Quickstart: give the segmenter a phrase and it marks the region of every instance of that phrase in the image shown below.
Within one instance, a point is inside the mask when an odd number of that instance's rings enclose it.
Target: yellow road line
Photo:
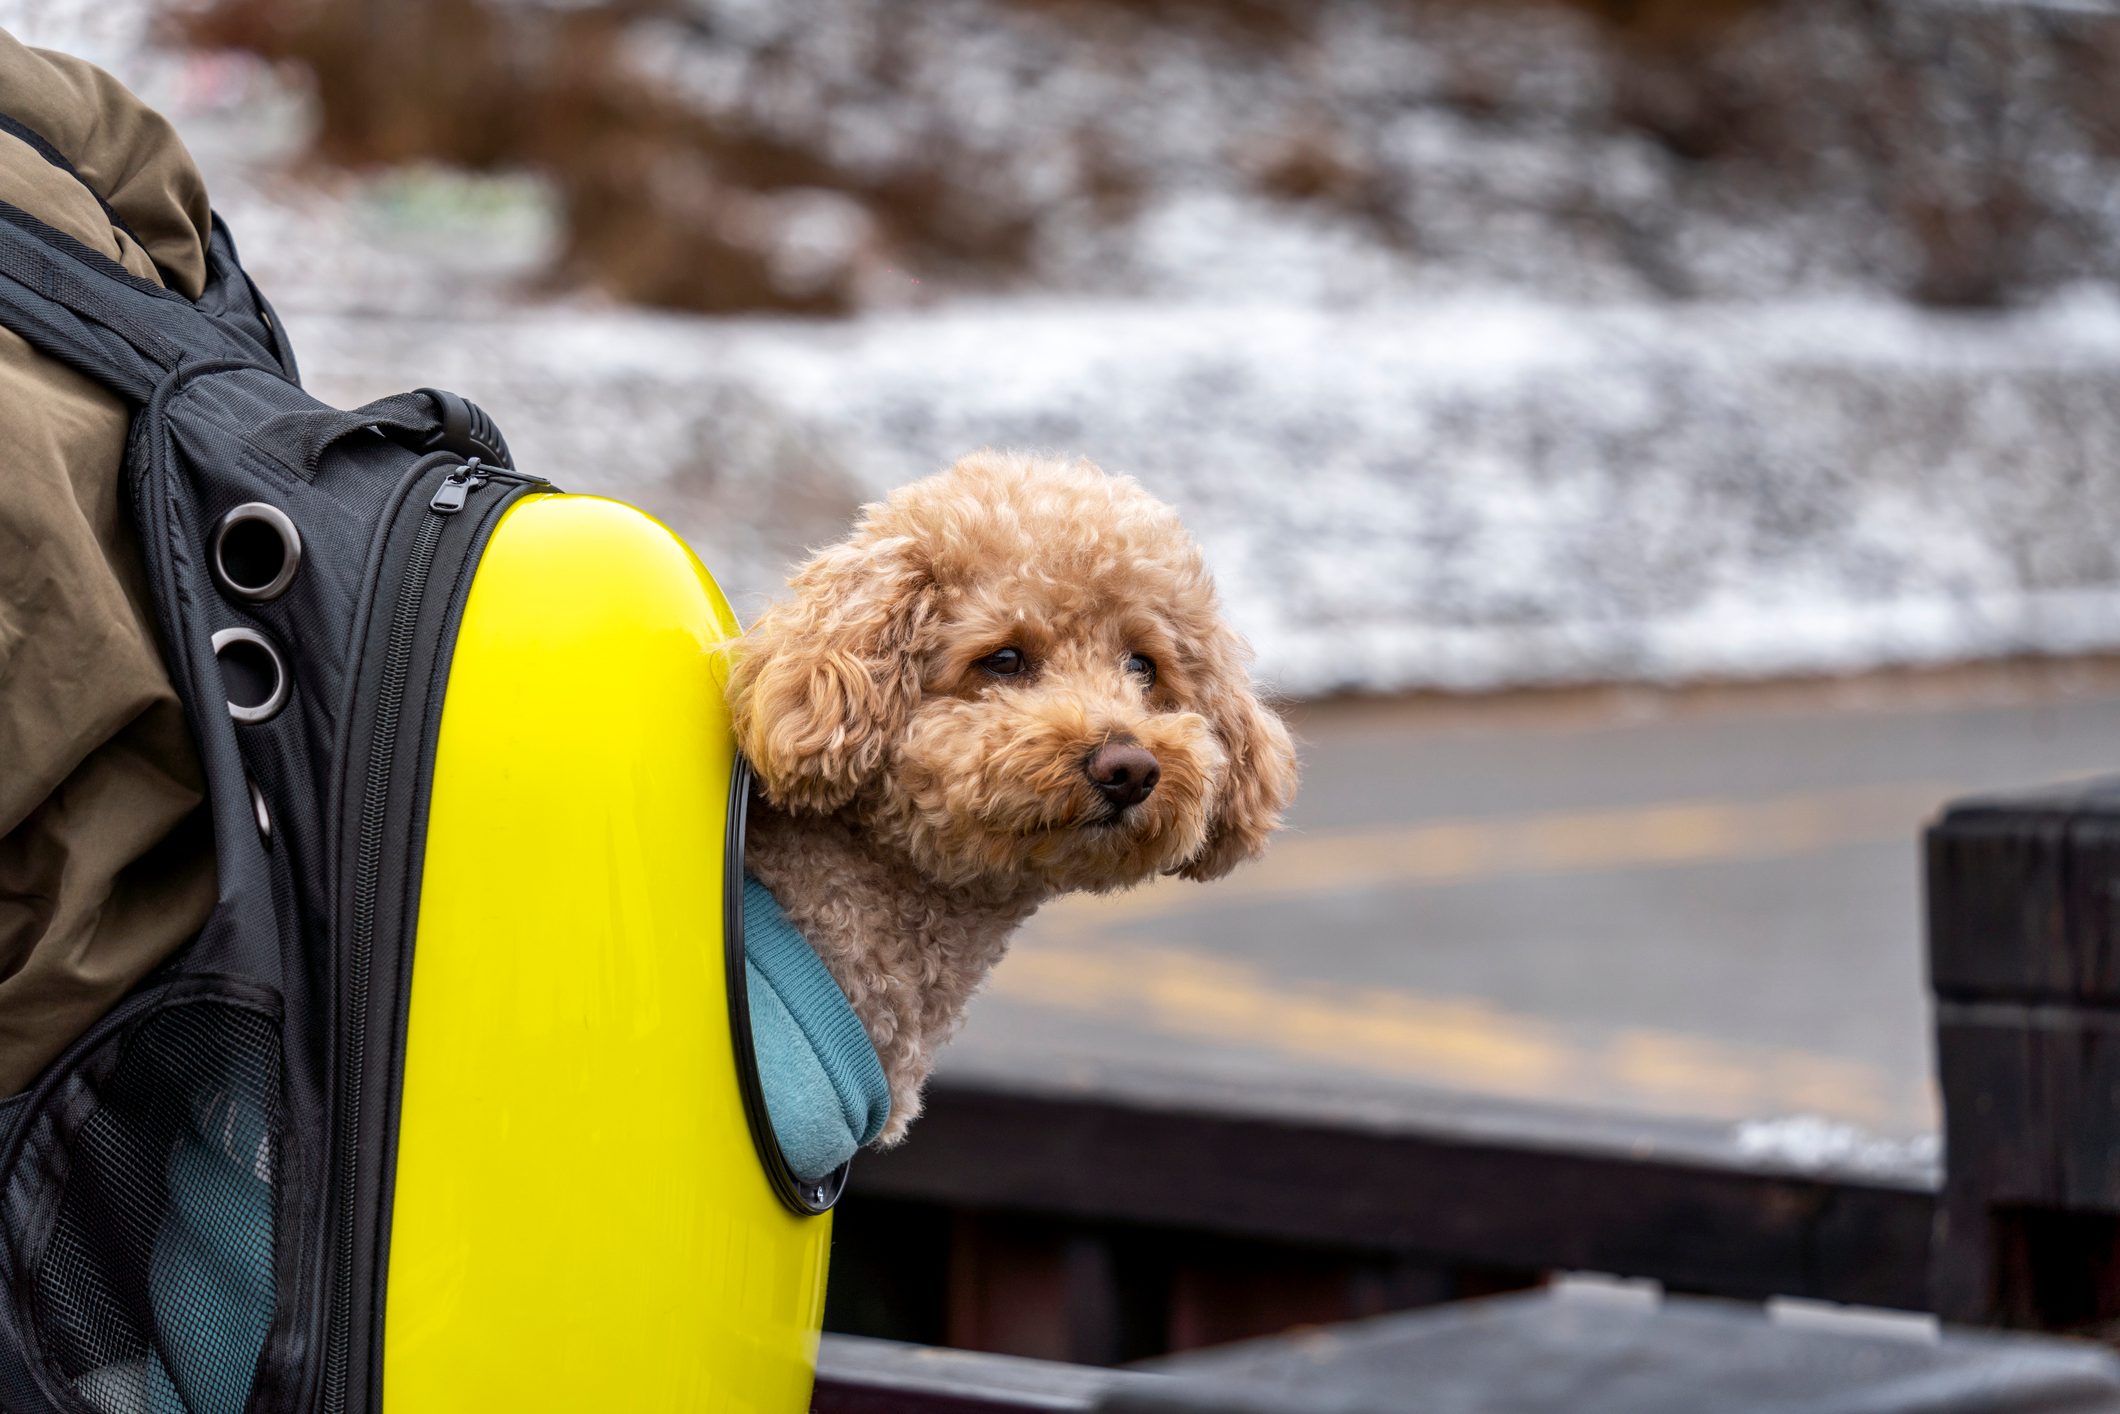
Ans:
[[[1934,1102],[1927,1090],[1860,1061],[1655,1029],[1567,1027],[1473,999],[1440,998],[1413,991],[1272,977],[1254,965],[1170,947],[1103,942],[1100,932],[1111,925],[1359,889],[1436,885],[1555,872],[1634,868],[1779,857],[1856,844],[1903,841],[1911,852],[1919,825],[1960,789],[1947,783],[1900,783],[1831,789],[1752,800],[1695,800],[1611,809],[1448,821],[1285,837],[1258,862],[1207,889],[1167,879],[1123,895],[1066,899],[1044,911],[993,979],[992,991],[1007,1002],[1109,1020],[1169,1036],[1229,1044],[1472,1093],[1635,1107],[1735,1121],[1793,1110],[1871,1125],[1930,1124]]]
[[[1291,981],[1270,976],[1254,965],[1167,947],[1085,945],[1049,935],[1025,940],[993,974],[989,993],[1001,1002],[1076,1014],[1169,1036],[1226,1044],[1469,1093],[1643,1109],[1733,1122],[1797,1111],[1873,1126],[1928,1124],[1930,1100],[1873,1065],[1806,1052],[1640,1028],[1604,1032],[1565,1027],[1474,999],[1441,998],[1404,990]]]
[[[1782,856],[1853,844],[1904,841],[1912,850],[1918,825],[1957,791],[1946,783],[1903,783],[1826,790],[1747,801],[1702,800],[1613,809],[1423,823],[1374,829],[1286,835],[1273,843],[1264,858],[1207,888],[1167,878],[1123,894],[1066,898],[1040,916],[1107,923],[1364,888],[1445,884],[1537,873],[1648,867]]]

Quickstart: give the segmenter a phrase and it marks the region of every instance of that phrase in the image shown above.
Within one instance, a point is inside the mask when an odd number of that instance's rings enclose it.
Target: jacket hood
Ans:
[[[0,124],[0,198],[30,211],[139,274],[196,299],[203,288],[211,214],[204,180],[170,124],[109,75],[80,59],[28,47],[0,30],[0,115],[31,131],[71,164],[80,181],[39,152],[32,141]]]

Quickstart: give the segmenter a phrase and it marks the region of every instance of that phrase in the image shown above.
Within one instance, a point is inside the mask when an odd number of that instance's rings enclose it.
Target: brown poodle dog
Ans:
[[[890,1087],[891,1113],[879,1143],[897,1142],[920,1111],[922,1082],[1013,930],[1046,899],[1065,892],[1118,890],[1163,872],[1211,880],[1261,851],[1296,786],[1296,761],[1287,729],[1250,688],[1246,645],[1222,619],[1203,559],[1170,507],[1088,463],[981,451],[866,508],[850,538],[817,554],[789,580],[795,597],[769,609],[743,641],[731,684],[736,733],[763,789],[747,834],[747,863],[837,979],[874,1043]]]

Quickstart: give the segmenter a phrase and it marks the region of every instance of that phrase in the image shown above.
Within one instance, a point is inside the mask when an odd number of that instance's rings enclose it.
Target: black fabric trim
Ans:
[[[88,246],[70,234],[49,225],[30,213],[4,200],[0,200],[0,218],[38,238],[61,253],[91,266],[100,274],[108,275],[152,296],[190,306],[191,302],[178,293],[154,281],[135,275],[114,259]]]
[[[13,301],[0,296],[0,327],[18,336],[35,349],[92,381],[136,402],[144,401],[151,393],[155,380],[152,373],[144,373],[131,384],[118,381],[112,370],[112,358],[106,350],[80,340],[69,338],[32,318]],[[0,255],[0,276],[7,276],[4,255]]]
[[[255,307],[258,322],[264,325],[270,337],[272,352],[288,382],[300,386],[301,381],[297,361],[289,338],[275,310],[242,264],[231,230],[216,210],[211,217],[212,232],[208,246],[209,267],[217,263],[225,266],[223,277],[230,271],[241,277]]]
[[[307,410],[278,414],[266,420],[255,436],[259,444],[273,448],[275,455],[297,470],[304,480],[314,480],[321,457],[337,442],[367,428],[419,436],[424,445],[432,445],[433,437],[442,430],[442,420],[434,399],[422,392],[409,392],[385,397],[351,410],[323,413]]]
[[[16,242],[0,252],[0,272],[80,319],[115,333],[138,354],[165,372],[180,363],[184,350],[166,334],[142,321],[147,310],[135,310],[113,290],[97,288],[94,281],[68,268],[68,260],[86,266],[94,275],[120,281],[129,287],[197,313],[188,299],[155,283],[133,275],[116,262],[8,202],[0,201],[0,220],[18,228],[44,248],[42,252],[24,249]],[[110,386],[108,374],[97,369],[91,375]]]
[[[748,1003],[744,923],[745,836],[754,777],[750,764],[739,754],[732,770],[724,847],[724,958],[730,1030],[739,1089],[754,1147],[769,1184],[783,1205],[798,1216],[815,1216],[829,1211],[842,1195],[850,1172],[851,1158],[818,1182],[806,1184],[792,1172],[775,1136],[758,1071]]]
[[[124,1026],[148,1013],[201,1000],[215,1001],[246,1008],[279,1021],[283,1012],[283,998],[248,978],[217,973],[202,973],[171,976],[166,966],[145,977],[135,990],[82,1031],[45,1069],[31,1088],[10,1099],[27,1102],[11,1113],[12,1126],[0,1148],[0,1173],[14,1175],[30,1125],[19,1121],[38,1114],[47,1107],[50,1095],[80,1067],[84,1059]]]
[[[268,1020],[277,1031],[284,1023],[284,1000],[279,994],[247,978],[215,972],[170,976],[166,965],[145,978],[132,993],[88,1027],[42,1073],[32,1089],[12,1099],[25,1102],[11,1110],[11,1130],[0,1153],[0,1171],[17,1184],[23,1181],[22,1149],[38,1123],[53,1116],[53,1105],[65,1086],[90,1058],[107,1046],[127,1043],[121,1034],[153,1015],[204,1002],[248,1011]],[[36,1301],[33,1282],[42,1265],[52,1234],[52,1193],[48,1189],[27,1250],[12,1252],[0,1279],[7,1284],[13,1338],[23,1370],[49,1408],[60,1411],[74,1407],[66,1398],[71,1388],[55,1388],[60,1378],[44,1348],[38,1322],[32,1313]],[[49,1175],[39,1175],[29,1181],[50,1185]],[[179,951],[179,957],[199,941],[197,935]]]
[[[108,200],[87,181],[69,159],[56,146],[33,129],[4,113],[0,113],[0,130],[18,138],[50,164],[64,171],[78,183],[98,202],[112,225],[145,250],[145,244]]]
[[[396,891],[402,898],[398,968],[393,997],[379,1018],[386,1024],[380,1034],[387,1047],[381,1080],[383,1125],[375,1197],[374,1255],[368,1271],[367,1289],[355,1291],[356,1311],[365,1302],[371,1313],[365,1356],[368,1410],[380,1410],[387,1294],[409,1014],[433,783],[447,683],[471,587],[492,537],[506,511],[526,495],[551,488],[546,484],[526,482],[507,488],[497,502],[482,509],[449,586],[435,641],[417,753],[403,882]]]

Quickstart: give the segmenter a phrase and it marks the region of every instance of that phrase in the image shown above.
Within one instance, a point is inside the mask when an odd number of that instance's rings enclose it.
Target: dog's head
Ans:
[[[1031,882],[1054,891],[1121,887],[1160,871],[1212,879],[1259,852],[1295,788],[1296,762],[1287,729],[1250,688],[1246,646],[1222,619],[1203,560],[1174,513],[1127,478],[1109,476],[1088,463],[984,452],[868,506],[850,538],[817,554],[790,579],[794,597],[767,610],[743,642],[731,685],[738,740],[773,804],[794,812],[853,811],[862,826],[940,883]]]

